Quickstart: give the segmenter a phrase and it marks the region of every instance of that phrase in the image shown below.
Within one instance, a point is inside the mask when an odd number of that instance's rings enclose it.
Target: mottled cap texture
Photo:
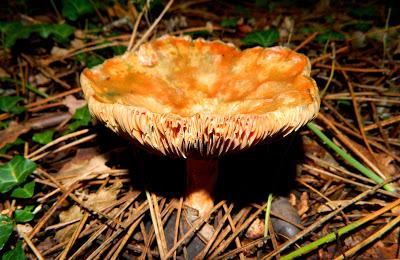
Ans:
[[[81,83],[91,114],[115,132],[130,137],[147,148],[165,155],[184,158],[191,157],[199,157],[212,158],[229,152],[242,150],[269,139],[285,135],[296,130],[314,118],[318,112],[320,104],[317,85],[310,75],[310,63],[307,57],[284,47],[261,48],[257,47],[241,51],[231,44],[227,44],[219,41],[193,40],[186,37],[165,36],[144,44],[136,51],[112,58],[91,69],[85,69],[81,76]]]

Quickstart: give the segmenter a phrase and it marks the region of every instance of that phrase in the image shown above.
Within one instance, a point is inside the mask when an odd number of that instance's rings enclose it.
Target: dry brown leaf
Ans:
[[[309,199],[308,194],[307,192],[303,192],[301,195],[299,202],[297,206],[297,210],[299,215],[301,216],[306,212],[307,212],[309,208],[309,204],[308,201]]]
[[[88,195],[88,198],[85,204],[90,207],[98,211],[101,211],[112,203],[116,201],[118,193],[119,193],[121,188],[122,188],[122,183],[120,182],[115,182],[112,186],[105,188],[103,188],[96,193],[92,193]]]
[[[108,175],[103,173],[103,172],[111,169],[105,165],[108,159],[105,154],[100,154],[93,148],[87,148],[83,149],[78,149],[76,154],[74,158],[63,166],[57,174],[56,177],[60,182],[67,186],[71,185],[73,183],[89,178],[93,178],[93,173],[101,174],[96,178],[104,178]]]
[[[290,204],[294,207],[296,207],[297,202],[297,198],[296,198],[295,194],[291,193],[290,192],[288,200]]]
[[[45,76],[41,73],[39,73],[37,74],[29,77],[29,83],[31,83],[33,85],[38,86],[50,83],[51,79]]]
[[[18,224],[16,225],[16,229],[18,234],[21,238],[25,236],[29,236],[27,235],[30,234],[33,229],[31,225],[27,223],[25,224]]]
[[[0,77],[9,77],[10,76],[5,70],[0,67]]]
[[[59,214],[60,223],[64,223],[75,220],[76,219],[81,219],[83,215],[81,210],[79,206],[75,205],[74,205],[67,210],[62,212]],[[59,242],[64,242],[69,240],[72,236],[74,232],[79,224],[77,221],[76,223],[70,224],[56,232],[55,237]]]
[[[262,237],[264,234],[264,221],[259,218],[256,218],[247,230],[245,236],[250,239],[256,239]]]
[[[356,148],[359,152],[363,154],[366,158],[377,166],[382,172],[385,176],[389,177],[393,177],[395,176],[397,172],[395,167],[392,163],[394,162],[394,159],[390,156],[386,154],[382,153],[373,153],[373,157],[370,153],[365,147],[349,139],[349,140]]]
[[[7,144],[15,142],[18,137],[23,134],[27,132],[32,128],[29,124],[20,124],[15,121],[12,121],[7,128],[1,131],[0,132],[0,148],[4,147]]]
[[[62,104],[68,107],[68,110],[71,115],[74,115],[76,111],[76,109],[83,107],[85,104],[86,106],[86,100],[82,99],[77,99],[72,95],[68,95],[62,102]]]
[[[68,50],[64,48],[59,48],[61,47],[54,46],[51,50],[51,55],[58,57],[62,57],[68,54]]]

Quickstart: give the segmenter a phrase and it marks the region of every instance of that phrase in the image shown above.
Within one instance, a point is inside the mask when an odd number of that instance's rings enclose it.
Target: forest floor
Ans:
[[[342,259],[346,258],[385,259],[400,259],[400,195],[399,191],[400,133],[400,10],[393,0],[383,4],[378,1],[234,1],[106,1],[93,0],[49,1],[16,1],[2,1],[0,8],[0,252],[2,259],[51,259],[184,258],[187,254],[187,237],[207,223],[215,228],[215,233],[200,252],[200,258],[283,259],[302,257],[313,259]],[[166,34],[181,35],[233,43],[241,49],[257,46],[267,47],[277,45],[285,46],[308,56],[312,65],[311,75],[319,85],[321,100],[320,112],[313,122],[286,138],[239,154],[233,154],[221,158],[219,179],[215,196],[216,207],[207,218],[197,220],[189,231],[174,225],[168,232],[162,229],[173,219],[178,224],[183,211],[185,180],[184,161],[151,154],[115,134],[91,118],[79,82],[80,74],[85,67],[90,68],[137,45]],[[275,230],[273,225],[263,225],[266,218],[285,219],[289,213],[270,208],[268,198],[286,197],[301,218],[297,235],[288,237]]]

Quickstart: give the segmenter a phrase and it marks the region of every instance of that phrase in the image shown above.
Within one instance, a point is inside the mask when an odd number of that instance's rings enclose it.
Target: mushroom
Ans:
[[[91,69],[85,69],[81,76],[81,83],[91,114],[115,132],[128,137],[150,150],[168,156],[185,158],[187,166],[187,187],[185,199],[185,205],[198,210],[200,216],[206,216],[213,207],[213,194],[218,172],[218,157],[227,153],[247,149],[259,143],[278,137],[284,136],[298,129],[316,116],[319,109],[320,101],[316,84],[310,76],[310,63],[307,57],[284,47],[261,48],[257,47],[241,51],[232,45],[218,41],[208,41],[201,39],[192,40],[186,37],[165,36],[144,44],[136,51],[112,58]]]

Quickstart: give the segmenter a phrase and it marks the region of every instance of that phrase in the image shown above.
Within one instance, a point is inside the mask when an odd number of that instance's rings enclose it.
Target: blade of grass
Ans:
[[[272,203],[273,195],[271,192],[268,196],[267,204],[266,209],[265,216],[264,233],[264,237],[267,237],[269,229],[268,231],[270,217],[271,207]]]
[[[355,158],[348,154],[338,146],[329,139],[322,131],[318,129],[317,125],[312,122],[311,122],[307,124],[307,127],[314,133],[326,144],[332,149],[340,156],[358,170],[366,176],[372,180],[377,183],[383,183],[383,179],[381,178],[369,169],[355,159]],[[386,190],[390,192],[394,192],[395,190],[391,185],[387,184],[386,184],[382,187]]]

